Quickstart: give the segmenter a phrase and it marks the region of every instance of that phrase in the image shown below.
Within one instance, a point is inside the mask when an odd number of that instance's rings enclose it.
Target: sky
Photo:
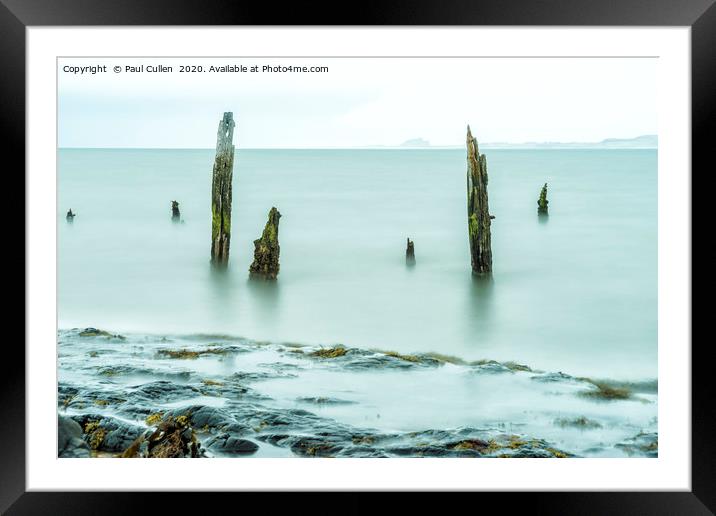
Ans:
[[[399,145],[408,139],[423,138],[435,146],[463,145],[467,123],[480,143],[567,142],[594,142],[609,138],[631,138],[646,134],[657,134],[656,58],[382,58],[327,59],[208,58],[198,59],[146,58],[106,59],[59,59],[58,74],[58,138],[60,147],[199,148],[215,148],[217,125],[224,111],[232,111],[237,124],[233,142],[240,148],[334,148]],[[223,66],[228,65],[283,65],[328,66],[327,73],[248,72],[232,73],[179,73],[179,65]],[[107,65],[107,72],[94,74],[63,71],[65,66]],[[172,66],[172,73],[148,73],[149,66]],[[146,71],[134,73],[125,70],[126,65],[143,65]],[[121,73],[113,72],[114,65],[122,67]]]

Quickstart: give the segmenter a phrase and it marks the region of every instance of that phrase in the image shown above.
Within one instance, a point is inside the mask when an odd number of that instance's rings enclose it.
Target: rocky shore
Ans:
[[[510,457],[559,458],[578,456],[656,456],[659,450],[656,429],[657,382],[611,382],[534,370],[526,364],[485,360],[471,362],[437,354],[410,354],[335,346],[308,346],[258,342],[225,336],[173,336],[121,335],[93,328],[62,330],[58,333],[59,369],[58,402],[58,456],[62,458],[97,457],[343,457]],[[495,405],[481,405],[482,392],[466,393],[452,387],[446,388],[445,414],[435,413],[435,428],[412,420],[412,413],[430,405],[441,392],[436,386],[444,381],[459,386],[469,384],[492,389],[519,388],[545,400],[544,409],[535,410],[526,399],[524,410],[505,409],[504,417],[493,416]],[[411,408],[400,420],[386,408],[385,392],[369,386],[382,380],[414,392],[411,381],[425,389],[404,402]],[[465,413],[452,414],[451,403],[457,404]],[[510,406],[511,393],[505,391],[505,405]],[[458,421],[458,425],[440,424],[444,420]]]

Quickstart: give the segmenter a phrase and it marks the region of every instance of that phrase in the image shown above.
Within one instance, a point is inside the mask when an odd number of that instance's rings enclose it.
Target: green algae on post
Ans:
[[[548,205],[549,201],[547,199],[547,183],[545,183],[541,190],[539,198],[537,203],[538,205],[538,213],[544,215],[548,215]]]
[[[232,185],[234,155],[233,132],[235,125],[232,112],[225,112],[218,126],[216,152],[212,178],[212,199],[211,203],[212,215],[212,232],[211,263],[218,265],[224,265],[228,264],[231,229]]]
[[[467,131],[467,200],[469,241],[471,256],[472,273],[479,274],[491,273],[492,269],[491,230],[490,231],[492,217],[489,212],[487,187],[488,179],[486,158],[484,154],[480,154],[477,140],[472,135],[468,124]]]
[[[280,248],[278,239],[279,221],[281,214],[275,207],[272,207],[268,215],[268,220],[266,224],[261,237],[254,241],[254,260],[250,267],[249,271],[251,277],[260,277],[266,279],[276,279],[279,272],[279,260]]]

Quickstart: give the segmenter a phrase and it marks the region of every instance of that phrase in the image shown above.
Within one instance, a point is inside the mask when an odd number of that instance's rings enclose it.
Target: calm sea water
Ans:
[[[546,370],[617,379],[655,379],[657,372],[657,152],[652,150],[486,150],[488,163],[494,273],[491,282],[471,277],[466,222],[465,150],[236,150],[234,174],[230,269],[220,274],[210,268],[210,189],[214,150],[130,150],[63,149],[59,151],[58,192],[58,307],[60,328],[94,326],[118,332],[224,333],[253,339],[312,344],[334,344],[410,352],[434,351],[470,359],[512,360]],[[254,239],[259,237],[271,206],[280,209],[281,272],[276,283],[247,281]],[[550,215],[546,222],[538,219],[535,203],[544,182],[549,182]],[[416,267],[405,267],[405,238],[415,240]],[[179,201],[184,224],[171,223],[171,200]],[[70,226],[63,217],[70,207],[78,215]]]

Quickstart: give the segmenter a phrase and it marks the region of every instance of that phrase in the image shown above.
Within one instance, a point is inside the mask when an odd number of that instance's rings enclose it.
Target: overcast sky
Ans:
[[[235,145],[244,148],[301,148],[394,146],[412,138],[424,138],[434,145],[462,145],[468,122],[479,142],[593,142],[608,138],[626,138],[657,133],[656,89],[656,59],[596,58],[542,59],[262,59],[217,58],[196,60],[158,58],[154,59],[64,59],[59,62],[59,143],[61,147],[119,147],[214,148],[217,125],[224,111],[233,111],[236,122]],[[228,64],[329,66],[328,73],[178,73],[179,64],[224,65]],[[113,73],[114,65],[172,65],[173,73]],[[93,75],[62,72],[64,65],[84,66],[106,63],[109,72]]]

